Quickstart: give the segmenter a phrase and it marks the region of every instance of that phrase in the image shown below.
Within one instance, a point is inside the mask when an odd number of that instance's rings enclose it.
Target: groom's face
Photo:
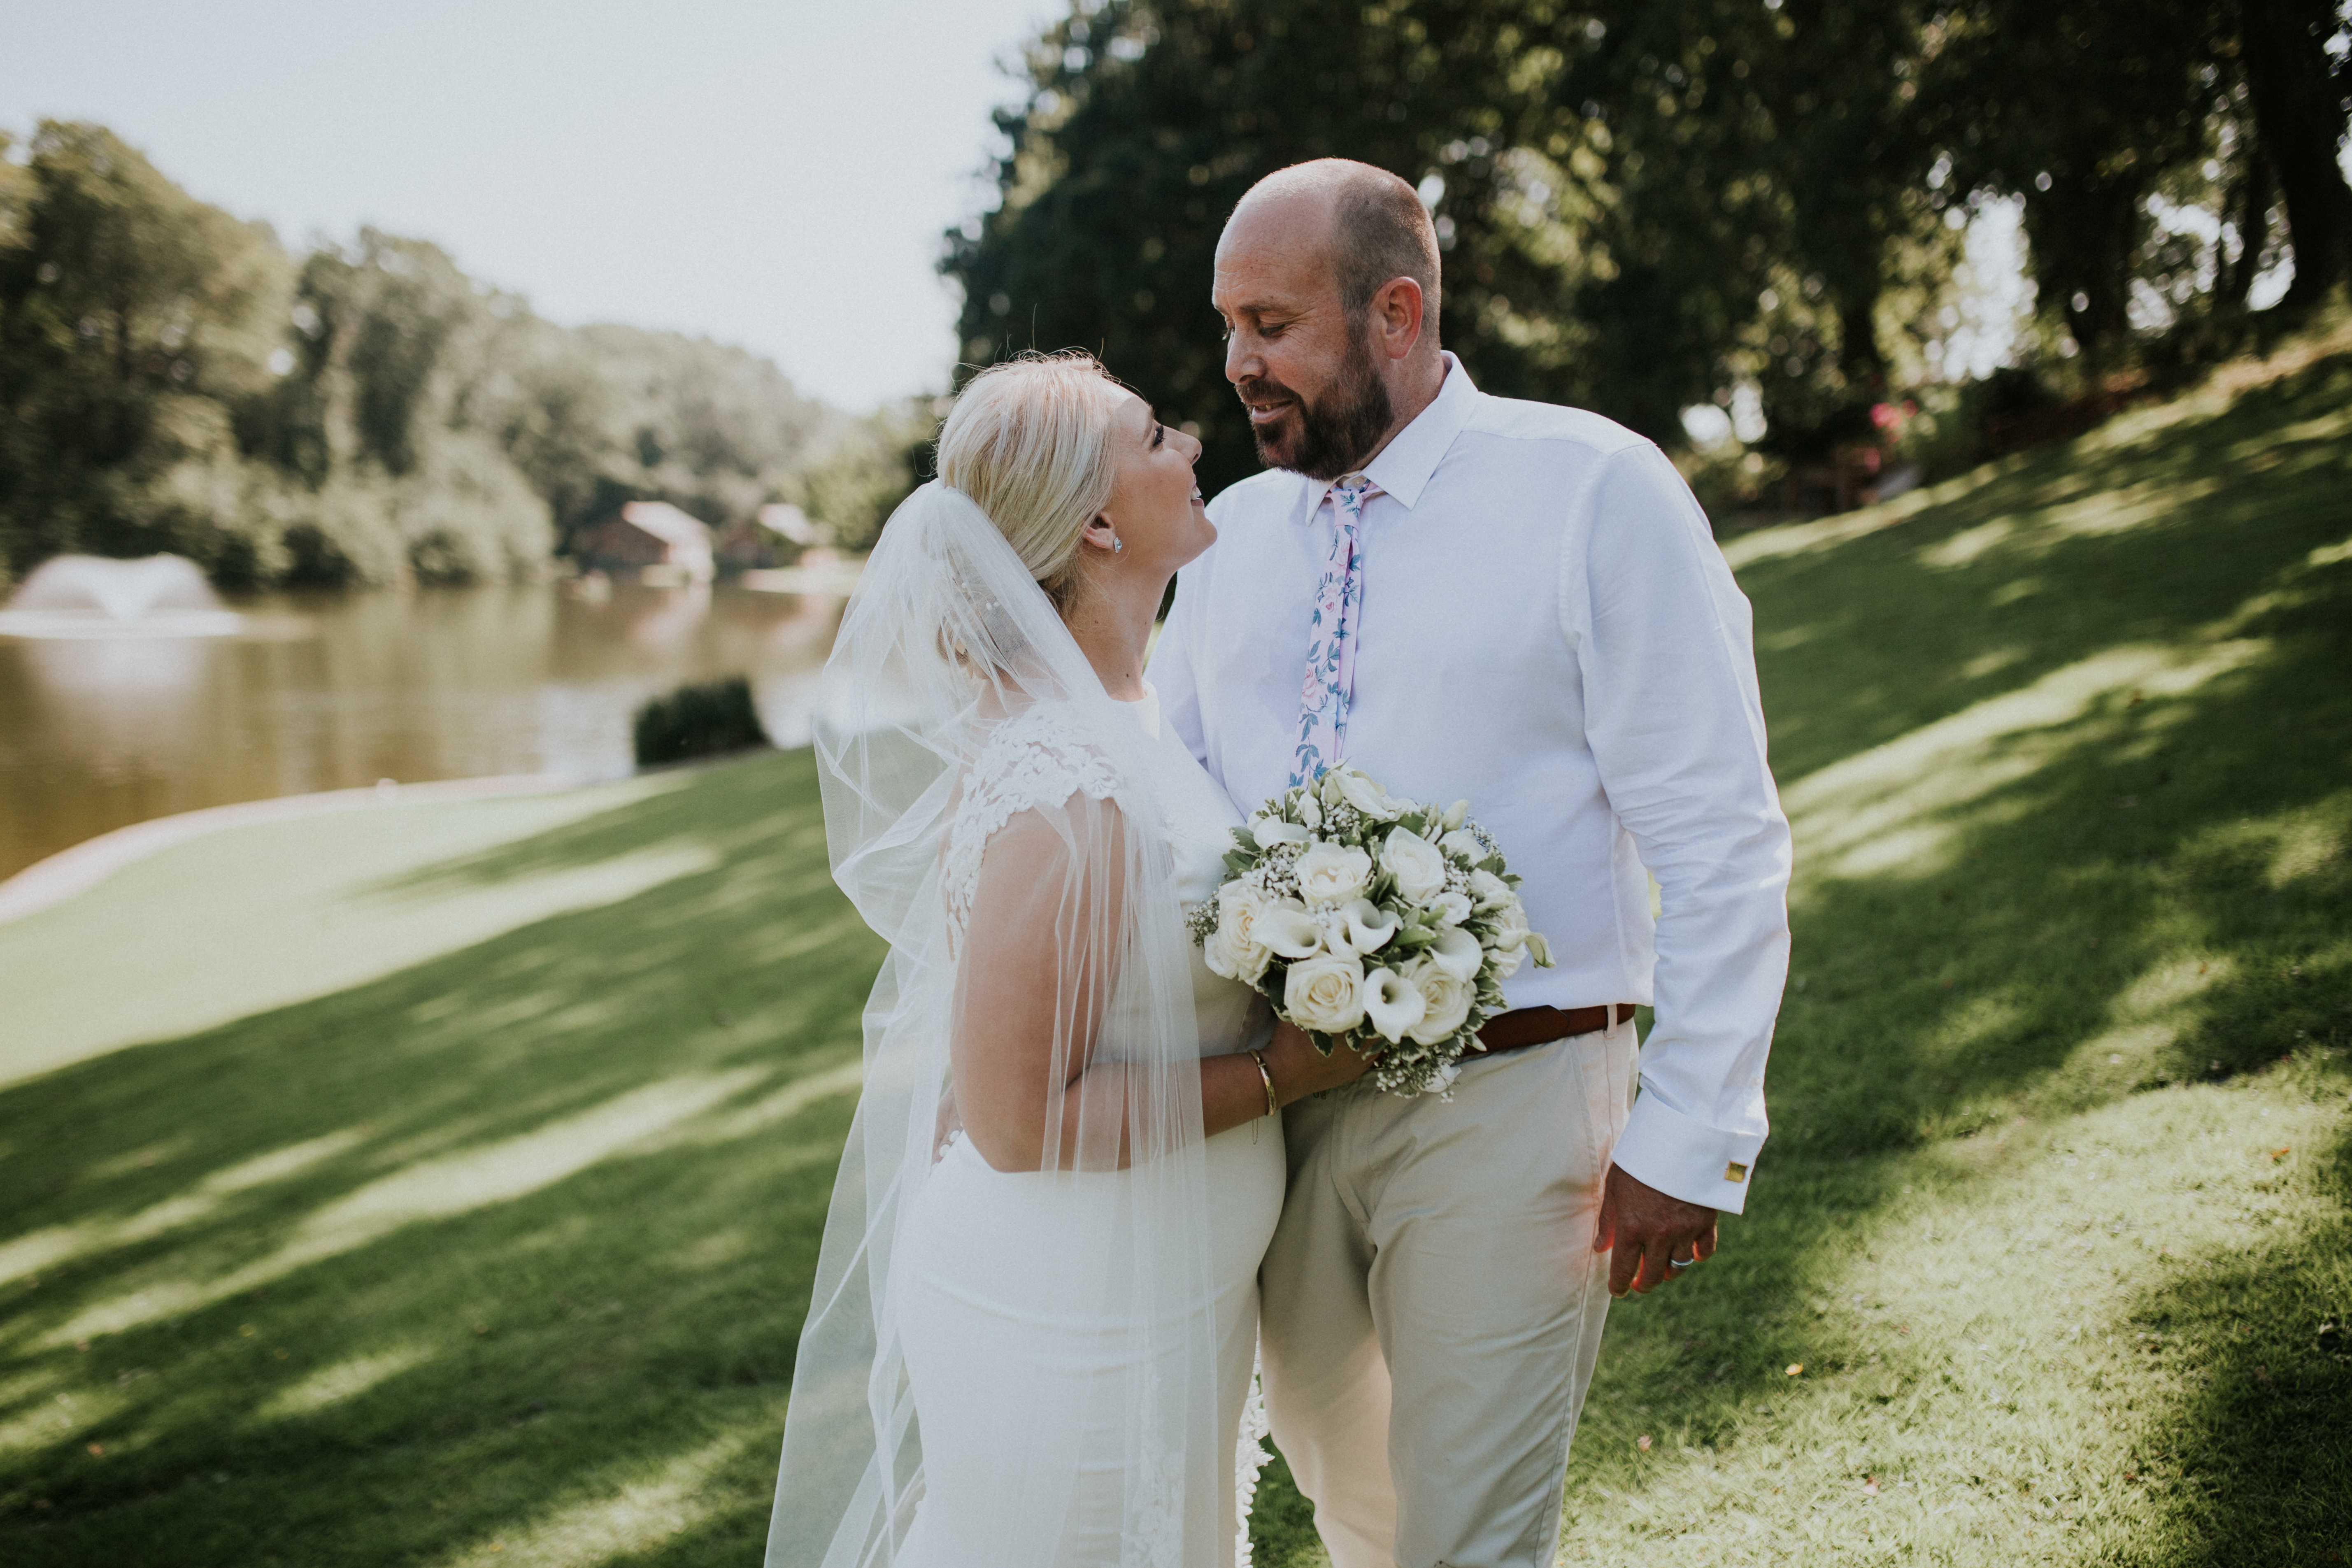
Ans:
[[[1237,213],[1219,246],[1213,300],[1227,328],[1226,374],[1245,405],[1261,461],[1321,479],[1335,479],[1355,468],[1378,444],[1392,421],[1392,404],[1370,342],[1369,317],[1344,310],[1330,260],[1328,218],[1284,202]]]

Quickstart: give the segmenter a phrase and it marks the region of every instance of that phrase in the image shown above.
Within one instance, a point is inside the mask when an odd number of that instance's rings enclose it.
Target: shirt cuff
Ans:
[[[1639,1094],[1613,1151],[1612,1163],[1643,1184],[1681,1200],[1729,1213],[1742,1213],[1762,1137],[1728,1132],[1675,1110],[1652,1092]]]

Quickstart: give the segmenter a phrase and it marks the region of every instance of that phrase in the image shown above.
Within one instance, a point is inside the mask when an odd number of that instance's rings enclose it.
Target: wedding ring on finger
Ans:
[[[1668,1258],[1667,1265],[1670,1269],[1679,1271],[1694,1266],[1699,1259],[1696,1256],[1685,1259]]]

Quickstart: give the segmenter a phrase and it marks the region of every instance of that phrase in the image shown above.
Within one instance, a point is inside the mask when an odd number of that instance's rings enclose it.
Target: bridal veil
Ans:
[[[900,1563],[928,1479],[904,1320],[911,1219],[936,1173],[953,1039],[973,1026],[975,981],[1013,967],[1052,998],[1035,1149],[994,1153],[1008,1202],[1053,1214],[1048,1254],[1039,1264],[1076,1359],[1093,1368],[1071,1400],[1026,1404],[995,1433],[1011,1482],[929,1550],[961,1565],[1212,1564],[1229,1548],[1199,1467],[1232,1469],[1231,1435],[1217,1433],[1210,1244],[1190,955],[1142,727],[1106,692],[1043,590],[972,500],[934,480],[893,513],[852,600],[824,672],[816,739],[834,878],[890,948],[864,1015],[864,1086],[835,1186],[795,1369],[766,1563],[772,1568],[863,1568]]]

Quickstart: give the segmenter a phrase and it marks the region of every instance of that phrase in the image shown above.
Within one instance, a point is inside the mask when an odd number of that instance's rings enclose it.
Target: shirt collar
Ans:
[[[1364,471],[1368,479],[1411,510],[1414,507],[1432,476],[1469,419],[1479,395],[1464,368],[1451,351],[1441,353],[1447,372],[1434,399],[1381,451]]]

